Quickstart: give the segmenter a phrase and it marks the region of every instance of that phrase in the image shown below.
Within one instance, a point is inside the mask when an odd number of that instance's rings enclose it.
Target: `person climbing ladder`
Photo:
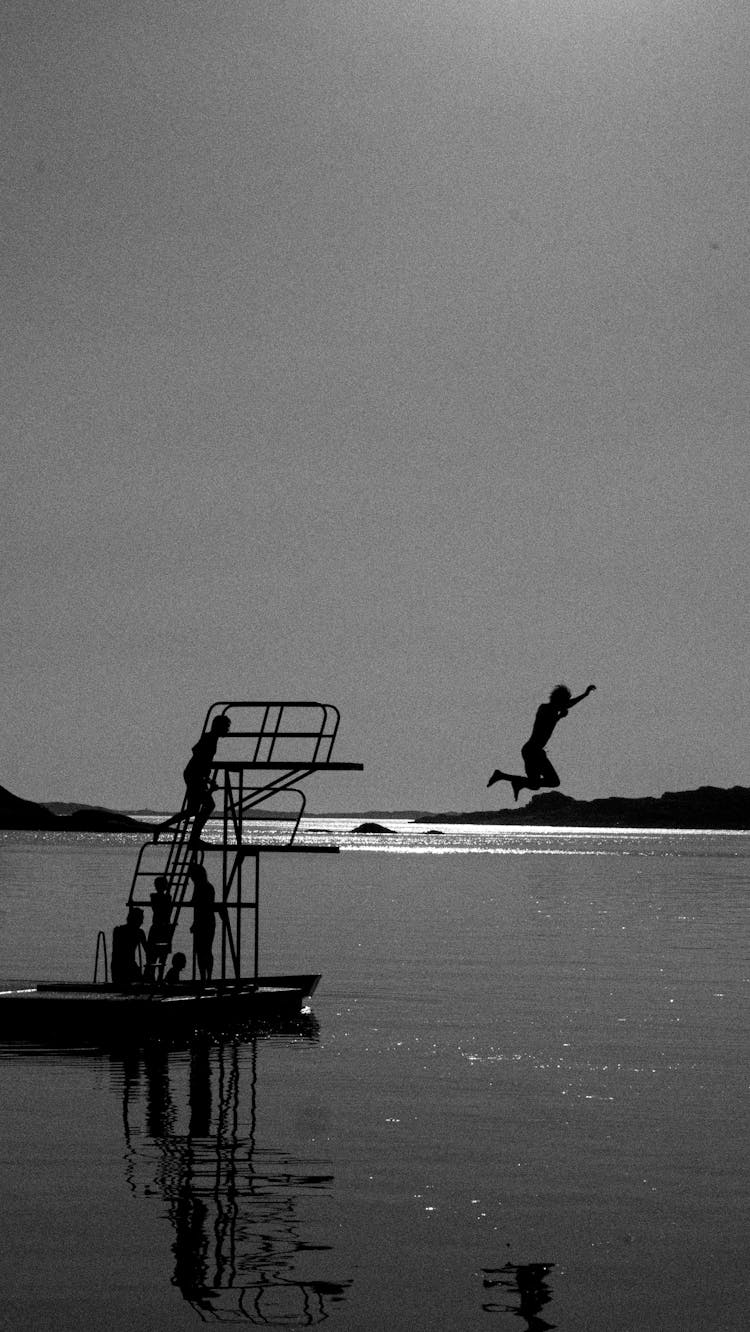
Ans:
[[[191,838],[191,843],[198,843],[203,828],[216,806],[213,797],[212,766],[220,738],[226,736],[230,730],[230,720],[224,713],[214,718],[209,730],[204,732],[192,748],[192,755],[184,769],[185,797],[183,810],[162,823],[155,830],[154,841],[158,841],[159,835],[164,831],[190,818],[194,820]]]

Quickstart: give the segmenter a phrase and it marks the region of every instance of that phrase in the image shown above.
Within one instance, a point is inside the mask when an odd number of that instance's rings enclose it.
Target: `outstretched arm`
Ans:
[[[587,688],[581,695],[570,699],[567,705],[568,710],[584,699],[592,692],[596,689],[596,685],[590,684]]]

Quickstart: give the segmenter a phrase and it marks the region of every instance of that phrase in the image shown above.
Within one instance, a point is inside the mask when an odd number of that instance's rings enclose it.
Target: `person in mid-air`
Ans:
[[[523,789],[536,791],[544,787],[552,788],[560,786],[560,779],[546,753],[546,746],[558,721],[567,715],[570,709],[589,695],[597,687],[592,684],[579,696],[573,698],[568,687],[562,684],[553,689],[547,702],[541,704],[536,713],[531,735],[521,749],[525,770],[525,776],[506,773],[498,769],[493,772],[487,784],[488,788],[500,780],[510,781],[515,801]]]

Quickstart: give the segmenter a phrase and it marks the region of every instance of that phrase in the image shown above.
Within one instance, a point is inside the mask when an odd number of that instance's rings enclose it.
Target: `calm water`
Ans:
[[[325,1324],[332,1332],[558,1328],[565,1332],[732,1332],[746,1325],[747,960],[745,922],[750,866],[750,835],[451,831],[439,837],[398,824],[392,837],[376,841],[350,836],[347,823],[324,821],[346,848],[340,857],[269,858],[263,897],[263,967],[324,973],[311,1017],[290,1034],[121,1055],[0,1046],[0,1164],[3,1206],[0,1326],[10,1329],[194,1329],[204,1322],[293,1329]],[[5,834],[0,844],[0,979],[91,977],[96,930],[120,921],[138,843],[115,838]]]

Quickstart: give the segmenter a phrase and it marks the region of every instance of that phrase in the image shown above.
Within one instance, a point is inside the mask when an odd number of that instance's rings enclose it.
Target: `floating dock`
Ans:
[[[267,976],[260,972],[261,861],[265,855],[338,854],[337,844],[300,844],[297,839],[306,799],[300,783],[315,774],[362,770],[362,765],[331,758],[341,716],[333,705],[301,701],[228,701],[211,704],[193,754],[201,754],[206,772],[199,801],[186,776],[186,795],[179,815],[154,828],[154,836],[139,849],[125,912],[144,917],[150,906],[156,922],[155,896],[144,893],[144,881],[162,880],[163,945],[157,953],[136,926],[143,943],[135,945],[132,972],[110,975],[106,936],[98,933],[92,982],[48,982],[0,992],[0,1040],[26,1039],[56,1042],[141,1040],[151,1037],[185,1036],[196,1030],[228,1031],[293,1019],[304,1012],[321,978],[312,972]],[[185,925],[198,920],[197,892],[187,895],[197,873],[208,886],[216,931],[216,957],[211,943],[209,965]],[[168,953],[182,960],[191,974],[167,984],[165,966]],[[245,926],[246,912],[251,912],[250,929]]]

